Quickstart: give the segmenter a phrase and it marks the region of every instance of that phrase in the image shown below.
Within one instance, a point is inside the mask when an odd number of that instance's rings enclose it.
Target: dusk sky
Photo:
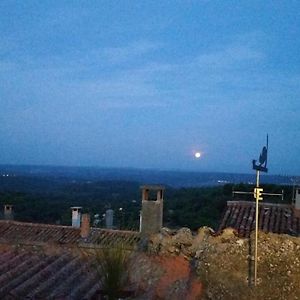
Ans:
[[[0,164],[18,164],[148,168],[202,171],[252,172],[251,159],[257,159],[269,133],[269,153],[268,166],[271,174],[300,174],[300,1],[208,1],[45,1],[12,1],[0,0]],[[196,151],[203,153],[197,160],[193,155]]]

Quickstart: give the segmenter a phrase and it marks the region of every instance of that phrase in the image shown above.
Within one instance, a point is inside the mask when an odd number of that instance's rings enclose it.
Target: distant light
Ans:
[[[201,153],[200,152],[196,152],[194,156],[196,157],[194,158],[198,158],[197,159],[201,157]]]
[[[124,209],[121,207],[120,206],[119,211],[122,211]]]

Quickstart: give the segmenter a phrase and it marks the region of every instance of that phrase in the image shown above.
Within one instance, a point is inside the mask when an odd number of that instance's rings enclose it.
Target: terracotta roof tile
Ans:
[[[6,261],[5,266],[1,265],[2,271],[0,277],[0,299],[67,299],[91,299],[99,287],[99,279],[95,270],[92,266],[92,261],[77,257],[70,254],[66,254],[55,256],[48,256],[44,254],[32,253],[28,252],[0,251],[0,261]]]
[[[133,246],[139,242],[140,238],[138,232],[130,231],[112,230],[95,228],[91,228],[90,235],[85,239],[80,238],[80,228],[76,228],[68,226],[41,224],[19,222],[15,221],[8,221],[0,220],[0,243],[42,244],[51,243],[77,245],[112,245],[117,243],[123,241]]]
[[[293,208],[291,205],[281,204],[267,203],[259,202],[259,229],[265,232],[282,233],[300,236],[300,218],[295,216],[293,212]],[[227,227],[231,227],[237,230],[238,234],[243,237],[249,237],[251,232],[255,227],[255,202],[245,201],[227,201],[227,207],[220,225],[219,230],[220,231]]]

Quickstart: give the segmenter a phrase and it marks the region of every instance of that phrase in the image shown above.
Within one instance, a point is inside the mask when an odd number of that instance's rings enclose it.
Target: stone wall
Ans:
[[[149,252],[153,254],[158,254],[164,256],[182,256],[190,262],[192,268],[194,268],[204,286],[204,294],[203,299],[284,299],[300,299],[300,238],[286,235],[259,233],[258,256],[258,284],[255,288],[253,284],[254,256],[254,235],[252,234],[250,238],[239,238],[233,229],[225,229],[222,234],[216,235],[211,228],[204,227],[200,229],[197,234],[193,234],[188,228],[183,228],[177,231],[172,231],[165,228],[158,234],[152,236],[149,242]]]

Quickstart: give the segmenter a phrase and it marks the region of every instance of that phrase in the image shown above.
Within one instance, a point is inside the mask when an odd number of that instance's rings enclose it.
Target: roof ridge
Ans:
[[[0,223],[5,223],[9,225],[10,224],[14,225],[27,226],[40,227],[49,228],[66,229],[79,231],[80,229],[81,228],[71,227],[73,226],[54,224],[40,223],[26,222],[11,220],[0,220]],[[99,228],[95,227],[91,227],[91,230],[97,231],[108,232],[117,233],[136,234],[139,232],[137,231],[125,230],[115,229]]]
[[[26,222],[11,220],[0,220],[0,223],[4,223],[16,225],[30,226],[39,227],[46,227],[59,228],[63,228],[76,230],[80,230],[80,228],[76,228],[71,226],[55,224],[40,223]]]
[[[237,205],[246,205],[250,206],[255,205],[255,201],[237,200],[231,200],[226,202],[228,206]],[[263,202],[259,202],[259,205],[262,206],[268,206],[272,207],[272,206],[276,207],[291,208],[294,206],[292,204],[282,203]]]

